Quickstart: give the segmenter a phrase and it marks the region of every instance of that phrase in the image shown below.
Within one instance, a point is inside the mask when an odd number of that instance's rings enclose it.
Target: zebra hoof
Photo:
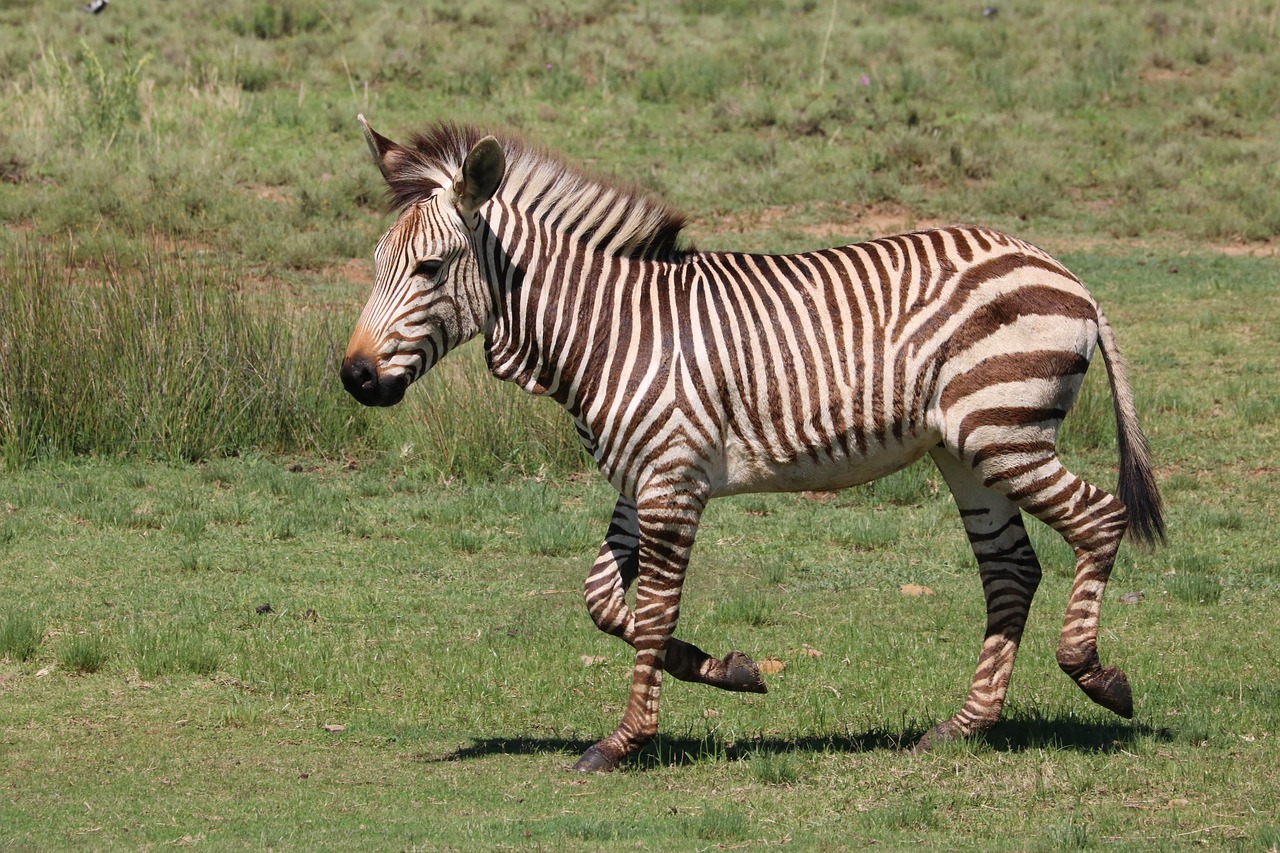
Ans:
[[[1125,675],[1119,668],[1112,666],[1102,670],[1085,684],[1081,685],[1088,696],[1096,703],[1125,719],[1132,719],[1134,713],[1132,691]]]
[[[724,679],[721,685],[724,689],[741,692],[760,693],[767,693],[767,687],[760,674],[757,664],[748,656],[740,652],[734,651],[725,656],[722,662],[724,669]]]
[[[611,772],[619,767],[621,756],[614,757],[605,749],[601,748],[601,744],[595,744],[588,748],[571,769],[580,773],[602,773]]]
[[[925,733],[910,750],[914,754],[920,754],[930,752],[935,745],[953,741],[962,736],[959,726],[949,720],[935,726]]]

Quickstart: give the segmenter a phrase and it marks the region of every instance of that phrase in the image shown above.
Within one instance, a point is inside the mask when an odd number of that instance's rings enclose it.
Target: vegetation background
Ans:
[[[1276,2],[997,3],[746,0],[508,3],[115,0],[98,16],[68,4],[0,2],[0,843],[11,848],[202,846],[500,848],[833,848],[874,843],[952,848],[1277,848],[1280,551],[1274,543],[1279,359],[1280,77]],[[1169,505],[1171,547],[1151,554],[1126,550],[1103,612],[1103,657],[1124,667],[1137,687],[1138,717],[1126,724],[1090,706],[1054,667],[1052,650],[1070,576],[1070,553],[1043,529],[1034,533],[1047,570],[1002,725],[989,738],[915,757],[897,749],[959,704],[978,648],[983,611],[965,540],[936,474],[923,466],[842,495],[750,496],[714,505],[701,536],[680,633],[707,648],[778,660],[768,697],[742,697],[673,684],[664,694],[663,736],[627,772],[584,780],[559,771],[617,721],[630,657],[591,627],[576,592],[612,508],[558,411],[489,380],[474,346],[452,357],[393,411],[364,412],[342,392],[333,368],[368,288],[373,244],[389,220],[354,118],[359,111],[393,139],[434,119],[512,128],[596,174],[637,183],[688,213],[697,246],[777,251],[811,248],[944,221],[992,223],[1055,251],[1099,294],[1126,348]],[[1115,454],[1105,381],[1092,374],[1064,438],[1073,468],[1111,483]]]

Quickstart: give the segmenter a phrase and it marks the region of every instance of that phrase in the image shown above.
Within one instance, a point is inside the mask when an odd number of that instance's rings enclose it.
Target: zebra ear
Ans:
[[[390,181],[393,172],[396,167],[408,153],[403,147],[374,131],[362,114],[358,114],[358,119],[362,126],[365,140],[384,179]]]
[[[455,205],[465,214],[473,213],[493,196],[505,173],[505,155],[501,146],[493,136],[486,136],[477,142],[468,154],[453,183]]]

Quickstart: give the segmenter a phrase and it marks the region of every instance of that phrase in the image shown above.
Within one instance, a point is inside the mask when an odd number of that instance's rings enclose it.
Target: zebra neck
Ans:
[[[512,252],[517,267],[507,276],[499,294],[494,328],[486,340],[490,370],[496,377],[514,383],[534,395],[551,397],[577,419],[590,411],[596,398],[610,393],[629,351],[651,352],[656,343],[653,338],[654,325],[642,319],[652,311],[658,294],[670,290],[673,265],[584,251],[566,252],[562,243],[524,259]]]

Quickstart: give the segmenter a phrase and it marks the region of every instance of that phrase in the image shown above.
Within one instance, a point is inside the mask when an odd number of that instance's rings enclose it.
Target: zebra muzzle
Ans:
[[[388,376],[380,374],[373,359],[363,354],[350,354],[344,360],[340,373],[344,388],[358,401],[365,406],[392,406],[403,399],[408,384],[406,375],[402,373]]]

